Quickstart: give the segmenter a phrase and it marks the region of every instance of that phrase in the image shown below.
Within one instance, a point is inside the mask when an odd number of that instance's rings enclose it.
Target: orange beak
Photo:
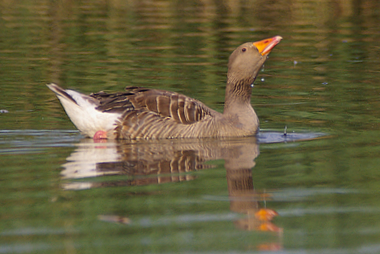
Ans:
[[[272,49],[282,40],[282,37],[280,36],[276,36],[274,37],[255,42],[253,44],[263,56],[269,54]]]

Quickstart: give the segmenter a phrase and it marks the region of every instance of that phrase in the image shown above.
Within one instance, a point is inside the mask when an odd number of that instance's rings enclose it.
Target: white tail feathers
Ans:
[[[96,109],[99,103],[95,99],[91,97],[72,90],[65,90],[55,84],[52,83],[47,85],[57,96],[70,119],[73,123],[80,131],[84,135],[89,137],[93,137],[96,132],[100,130],[105,131],[111,134],[115,128],[117,122],[121,115],[120,113],[110,113],[102,112]],[[110,138],[114,135],[109,135]]]

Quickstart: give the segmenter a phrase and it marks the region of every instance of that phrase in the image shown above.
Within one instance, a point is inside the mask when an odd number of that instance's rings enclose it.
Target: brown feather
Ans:
[[[123,112],[122,116],[114,132],[117,139],[155,138],[175,137],[179,137],[184,134],[188,136],[194,135],[194,128],[189,125],[203,121],[208,115],[210,117],[219,113],[210,109],[201,102],[178,93],[159,90],[134,87],[127,87],[126,92],[110,94],[104,92],[94,93],[90,95],[100,103],[97,109],[104,112]],[[186,128],[182,127],[189,126]]]
[[[110,94],[103,92],[94,93],[90,95],[99,102],[98,110],[104,112],[122,112],[136,110],[140,110],[157,113],[160,117],[167,117],[178,123],[189,124],[202,120],[207,115],[211,115],[214,111],[210,109],[201,102],[178,93],[160,90],[135,87],[127,87],[125,92],[116,93]],[[198,112],[196,116],[194,116],[194,112]]]

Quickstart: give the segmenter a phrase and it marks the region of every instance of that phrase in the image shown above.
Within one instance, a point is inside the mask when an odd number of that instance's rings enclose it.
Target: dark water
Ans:
[[[258,1],[0,1],[0,253],[243,253],[273,251],[281,253],[380,253],[380,122],[378,118],[380,85],[380,5],[378,1]],[[117,91],[128,85],[146,86],[180,92],[196,98],[221,112],[223,107],[226,67],[228,56],[234,48],[244,42],[259,40],[281,34],[284,39],[273,51],[255,83],[252,102],[261,122],[262,132],[258,138],[223,140],[189,140],[150,142],[116,142],[97,143],[83,138],[69,121],[55,96],[44,84],[51,82],[87,93],[103,90]],[[286,125],[288,134],[286,140],[282,135]]]

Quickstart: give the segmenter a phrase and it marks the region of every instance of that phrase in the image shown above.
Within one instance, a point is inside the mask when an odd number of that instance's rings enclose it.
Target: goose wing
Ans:
[[[211,116],[217,112],[207,107],[206,105],[199,101],[178,93],[168,91],[137,87],[128,87],[122,92],[109,94],[104,92],[94,93],[89,95],[100,103],[99,104],[96,109],[103,112],[118,113],[123,113],[125,115],[132,111],[140,111],[151,112],[157,114],[163,118],[169,118],[177,123],[186,124],[191,124],[202,120],[207,116]]]

